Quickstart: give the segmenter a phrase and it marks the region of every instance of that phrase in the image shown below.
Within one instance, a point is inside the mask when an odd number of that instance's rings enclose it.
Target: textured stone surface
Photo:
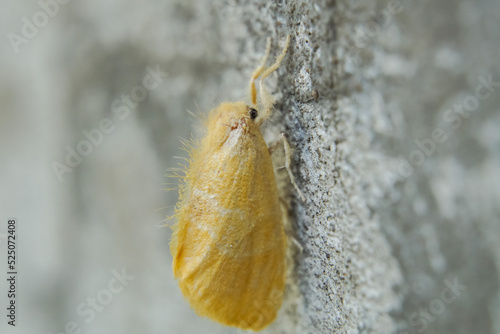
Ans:
[[[291,235],[303,249],[296,252],[287,300],[277,321],[265,333],[499,333],[500,325],[499,269],[500,265],[500,140],[499,85],[477,89],[489,77],[499,83],[500,9],[499,1],[346,1],[232,1],[104,2],[92,1],[65,3],[14,52],[8,33],[22,34],[23,22],[42,19],[40,3],[2,3],[0,13],[1,49],[0,178],[0,219],[14,216],[20,220],[20,331],[51,333],[63,332],[67,324],[74,321],[84,333],[103,332],[136,333],[238,333],[192,314],[171,275],[168,245],[170,230],[155,228],[174,208],[177,192],[163,192],[164,171],[178,163],[173,157],[186,155],[179,149],[179,138],[198,133],[187,110],[203,114],[222,100],[240,100],[248,95],[248,78],[263,54],[267,36],[273,39],[273,57],[281,48],[288,33],[293,40],[282,66],[267,84],[278,99],[275,113],[263,131],[269,141],[283,131],[294,148],[293,171],[308,200],[302,203],[289,188],[283,169],[277,172],[289,205]],[[108,119],[103,128],[111,129],[91,147],[92,152],[59,180],[52,167],[54,161],[65,163],[67,148],[76,149]],[[91,319],[87,298],[102,299],[115,270],[123,269],[135,278]],[[145,77],[155,69],[169,73],[135,106],[115,101],[125,94],[138,93]],[[5,281],[0,279],[0,291],[5,291]],[[0,248],[6,247],[2,238],[0,227]]]

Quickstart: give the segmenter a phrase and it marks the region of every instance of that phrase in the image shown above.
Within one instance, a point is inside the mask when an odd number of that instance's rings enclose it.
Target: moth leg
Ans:
[[[303,247],[300,243],[296,238],[292,236],[288,236],[288,237],[297,248],[299,252],[299,254],[303,253],[304,248]]]
[[[304,195],[296,183],[290,167],[291,157],[292,156],[291,149],[285,134],[281,133],[277,140],[272,144],[270,145],[268,149],[270,154],[272,154],[277,147],[280,142],[283,142],[285,153],[285,169],[286,167],[291,182],[297,193],[301,199],[303,201],[307,200],[306,199]]]
[[[250,80],[250,92],[251,102],[253,106],[256,106],[257,102],[257,94],[255,85],[255,81],[262,73],[265,69],[265,64],[267,60],[270,53],[271,44],[271,40],[269,37],[267,40],[266,51],[264,56],[260,63],[259,67],[256,68],[253,73]]]
[[[275,102],[272,96],[265,87],[263,82],[271,73],[278,69],[281,63],[285,56],[289,46],[290,38],[289,34],[285,42],[285,46],[283,50],[280,55],[276,58],[275,63],[269,67],[263,72],[261,76],[260,87],[260,97],[262,104],[263,109],[261,115],[261,119],[259,123],[261,124],[271,115],[273,106]]]

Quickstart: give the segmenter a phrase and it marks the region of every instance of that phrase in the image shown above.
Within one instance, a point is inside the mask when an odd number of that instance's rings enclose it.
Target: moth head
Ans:
[[[229,103],[222,103],[210,113],[208,128],[218,131],[230,131],[238,129],[242,129],[246,131],[251,131],[258,128],[260,124],[259,121],[259,111],[254,107],[250,106],[243,102],[231,102]]]

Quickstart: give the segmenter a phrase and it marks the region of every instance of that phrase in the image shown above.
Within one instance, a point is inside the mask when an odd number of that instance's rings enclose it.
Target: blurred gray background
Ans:
[[[500,333],[500,112],[500,2],[496,0],[420,1],[279,1],[273,2],[213,1],[4,1],[0,1],[0,104],[0,268],[6,268],[6,221],[12,217],[18,218],[18,311],[16,328],[6,325],[7,281],[0,272],[0,333],[240,333],[195,315],[184,300],[171,273],[170,228],[157,228],[173,210],[178,192],[165,192],[165,171],[180,162],[172,157],[187,155],[179,149],[180,140],[198,132],[188,111],[205,113],[222,101],[246,99],[249,76],[264,52],[267,36],[273,39],[273,57],[280,51],[287,34],[292,36],[291,46],[282,66],[267,84],[278,99],[275,114],[263,130],[268,141],[285,131],[294,149],[293,171],[308,200],[302,203],[286,185],[281,190],[289,204],[290,234],[304,249],[296,254],[286,300],[278,319],[265,333]],[[83,152],[79,160],[72,151]],[[286,181],[282,169],[277,176]]]

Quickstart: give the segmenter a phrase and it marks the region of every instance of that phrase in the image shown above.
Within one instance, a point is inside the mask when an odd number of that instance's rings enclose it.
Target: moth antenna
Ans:
[[[263,123],[267,119],[271,116],[273,105],[274,107],[275,101],[272,96],[268,91],[264,84],[264,80],[272,73],[278,69],[281,63],[285,56],[289,46],[290,39],[290,35],[288,35],[285,42],[285,46],[282,51],[280,55],[275,60],[274,64],[269,67],[263,72],[261,76],[260,87],[260,97],[262,105],[262,111],[261,116],[259,121],[259,125]]]
[[[250,94],[251,102],[253,106],[256,106],[257,102],[257,94],[255,85],[255,81],[261,74],[265,69],[265,64],[267,61],[268,57],[270,53],[271,45],[271,38],[269,37],[267,38],[266,47],[266,51],[264,56],[261,61],[260,65],[255,69],[251,77],[250,82]]]

